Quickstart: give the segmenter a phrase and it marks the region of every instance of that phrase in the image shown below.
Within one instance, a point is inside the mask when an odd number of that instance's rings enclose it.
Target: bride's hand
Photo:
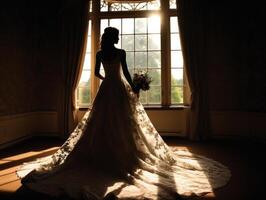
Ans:
[[[134,85],[132,88],[133,91],[137,96],[139,99],[139,92],[140,92],[139,88],[138,88]]]
[[[139,89],[134,85],[131,85],[132,91],[136,94],[140,93],[139,92]]]

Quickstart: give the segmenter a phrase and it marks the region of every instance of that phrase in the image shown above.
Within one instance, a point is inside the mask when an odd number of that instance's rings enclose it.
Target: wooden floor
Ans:
[[[264,161],[266,157],[264,153],[264,145],[258,142],[246,141],[238,141],[226,140],[212,141],[201,143],[188,141],[183,139],[175,138],[164,138],[168,145],[182,149],[186,149],[193,153],[200,154],[217,160],[230,168],[232,175],[230,182],[224,187],[214,190],[214,192],[201,197],[190,197],[185,199],[212,200],[261,200],[266,199],[266,197],[259,198],[259,196],[264,194],[265,179],[266,165]],[[22,187],[20,181],[15,172],[17,168],[21,163],[32,160],[36,158],[52,154],[62,143],[62,141],[49,138],[35,138],[5,149],[0,151],[0,200],[34,199],[41,200],[51,200],[52,198],[30,191]]]

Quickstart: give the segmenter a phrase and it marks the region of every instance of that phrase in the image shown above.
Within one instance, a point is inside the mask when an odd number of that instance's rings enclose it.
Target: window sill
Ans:
[[[159,105],[146,105],[144,106],[145,110],[181,110],[191,107],[187,105],[180,105],[182,104],[178,105],[165,106]],[[92,107],[90,106],[86,107],[79,107],[78,110],[81,111],[86,111],[90,108]]]
[[[182,110],[189,107],[189,106],[184,105],[180,104],[181,105],[172,105],[168,106],[156,105],[146,105],[144,106],[145,110]]]

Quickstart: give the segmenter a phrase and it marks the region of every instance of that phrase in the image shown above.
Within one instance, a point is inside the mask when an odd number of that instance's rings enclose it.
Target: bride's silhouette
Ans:
[[[66,195],[75,199],[102,199],[107,195],[113,194],[122,199],[176,199],[178,195],[188,195],[193,194],[200,195],[211,191],[226,184],[230,177],[230,171],[223,165],[213,160],[184,151],[175,151],[169,148],[153,126],[137,96],[137,90],[133,83],[127,68],[125,51],[114,46],[118,41],[119,30],[112,27],[107,27],[102,35],[101,50],[97,52],[95,70],[95,75],[103,80],[92,106],[91,110],[87,111],[80,123],[54,155],[23,164],[16,173],[22,178],[22,184],[36,191],[54,196]],[[99,73],[101,62],[105,72],[105,77]]]

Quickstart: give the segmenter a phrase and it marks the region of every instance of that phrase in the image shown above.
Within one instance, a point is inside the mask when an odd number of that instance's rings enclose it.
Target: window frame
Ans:
[[[161,18],[161,42],[161,51],[161,60],[161,104],[144,104],[144,108],[155,109],[178,109],[183,108],[189,104],[189,91],[187,79],[185,73],[185,69],[183,65],[183,103],[175,104],[171,102],[171,50],[170,35],[171,37],[170,28],[170,17],[177,16],[177,10],[169,8],[169,1],[160,0],[161,8],[160,10],[149,10],[127,11],[100,12],[101,2],[99,1],[92,1],[92,9],[93,15],[90,15],[91,25],[91,75],[90,79],[91,83],[91,96],[92,102],[96,95],[100,84],[100,80],[94,76],[94,70],[96,54],[99,48],[101,27],[100,26],[101,19],[130,18],[141,18],[148,17],[152,15],[159,15]],[[80,105],[79,108],[84,108],[89,107]]]

